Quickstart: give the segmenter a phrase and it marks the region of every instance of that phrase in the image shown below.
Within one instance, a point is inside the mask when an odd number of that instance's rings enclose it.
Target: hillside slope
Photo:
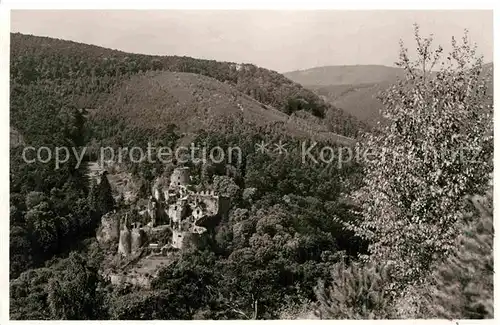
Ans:
[[[99,107],[118,83],[134,75],[143,72],[157,70],[194,73],[204,75],[233,86],[239,91],[266,105],[271,106],[289,115],[297,111],[306,111],[320,118],[326,118],[330,131],[351,137],[357,134],[362,125],[352,116],[324,101],[311,91],[292,81],[277,72],[257,67],[250,64],[240,64],[175,56],[158,56],[126,53],[97,46],[50,38],[14,33],[11,37],[11,86],[23,85],[36,83],[42,88],[64,97],[72,96],[74,103],[86,108]]]
[[[392,84],[388,81],[377,83],[359,84],[320,86],[308,86],[308,88],[312,90],[325,100],[338,107],[340,107],[347,112],[370,125],[374,125],[380,118],[380,110],[382,106],[381,102],[377,99],[377,96]]]
[[[313,122],[309,119],[296,116],[296,114],[288,115],[270,106],[265,105],[246,95],[229,85],[206,76],[190,73],[182,73],[163,71],[152,71],[133,76],[116,87],[100,108],[92,111],[93,118],[96,122],[104,120],[114,121],[118,120],[125,124],[152,130],[166,129],[172,124],[176,125],[177,129],[186,134],[195,133],[201,130],[220,132],[228,125],[227,120],[233,121],[232,125],[236,125],[255,128],[262,127],[280,128],[285,134],[295,137],[321,139],[336,141],[341,141],[345,138],[328,131],[327,127],[319,122]]]

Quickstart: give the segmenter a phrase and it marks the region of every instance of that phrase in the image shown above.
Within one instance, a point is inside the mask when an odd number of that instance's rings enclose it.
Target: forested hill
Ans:
[[[158,56],[126,53],[97,46],[58,39],[13,33],[11,37],[11,81],[17,84],[29,84],[36,80],[38,84],[43,84],[45,89],[52,89],[59,95],[72,96],[73,102],[88,108],[96,108],[104,100],[118,82],[138,73],[157,70],[194,73],[210,77],[233,86],[239,91],[252,97],[263,104],[271,106],[287,114],[291,114],[296,111],[306,111],[322,119],[331,131],[349,137],[355,137],[363,126],[359,121],[342,110],[327,103],[313,92],[290,80],[277,72],[257,67],[251,64],[240,64],[175,56]]]

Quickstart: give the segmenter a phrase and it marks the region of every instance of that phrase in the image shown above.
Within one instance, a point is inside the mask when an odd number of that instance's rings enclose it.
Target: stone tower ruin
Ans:
[[[145,243],[144,244],[145,235],[144,231],[139,226],[135,226],[137,227],[132,228],[131,235],[131,252],[135,252],[139,250]]]
[[[131,233],[129,229],[128,220],[128,216],[125,216],[125,219],[122,225],[119,238],[118,253],[126,256],[130,254],[131,252]]]
[[[125,256],[135,253],[142,247],[146,244],[147,240],[145,231],[144,231],[139,223],[135,222],[131,226],[128,219],[128,215],[126,215],[121,225],[121,229],[119,238],[118,249],[118,253]]]
[[[170,178],[170,189],[176,189],[180,187],[180,186],[184,186],[184,187],[190,184],[190,171],[188,167],[175,168]]]

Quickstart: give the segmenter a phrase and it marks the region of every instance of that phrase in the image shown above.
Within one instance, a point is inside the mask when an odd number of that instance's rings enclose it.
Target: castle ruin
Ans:
[[[149,222],[144,226],[137,223],[131,226],[126,218],[121,224],[118,252],[123,255],[128,255],[136,252],[147,243],[147,233],[166,227],[172,229],[172,236],[170,246],[165,248],[183,249],[188,245],[198,246],[203,236],[207,234],[208,230],[216,226],[222,216],[229,208],[229,198],[219,195],[213,191],[193,191],[188,188],[191,182],[190,170],[187,166],[174,169],[167,188],[163,188],[157,183],[153,186],[147,207],[147,212],[149,216]]]
[[[154,193],[159,193],[164,194],[160,199],[164,205],[168,219],[168,223],[172,231],[172,247],[180,249],[183,248],[187,238],[195,239],[217,224],[220,220],[221,215],[228,209],[228,198],[222,197],[218,195],[213,191],[205,191],[197,192],[193,191],[188,188],[191,182],[190,171],[188,167],[175,168],[170,178],[169,188],[161,190],[155,189]],[[157,212],[152,211],[152,215],[156,215]]]

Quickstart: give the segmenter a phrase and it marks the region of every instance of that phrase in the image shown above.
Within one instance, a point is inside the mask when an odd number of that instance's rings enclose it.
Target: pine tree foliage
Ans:
[[[370,263],[365,265],[354,263],[347,267],[343,262],[335,264],[331,273],[331,284],[326,284],[321,280],[315,290],[319,305],[315,313],[320,319],[377,319],[390,318],[391,314],[391,295],[387,286],[390,282],[392,268],[390,264],[372,264]]]
[[[477,212],[469,223],[464,232],[458,239],[457,250],[438,266],[432,276],[435,284],[431,289],[428,307],[435,317],[451,319],[474,319],[493,318],[493,238],[494,234],[493,225],[493,216],[492,197],[490,192],[485,198],[474,197],[471,200],[476,208]]]

